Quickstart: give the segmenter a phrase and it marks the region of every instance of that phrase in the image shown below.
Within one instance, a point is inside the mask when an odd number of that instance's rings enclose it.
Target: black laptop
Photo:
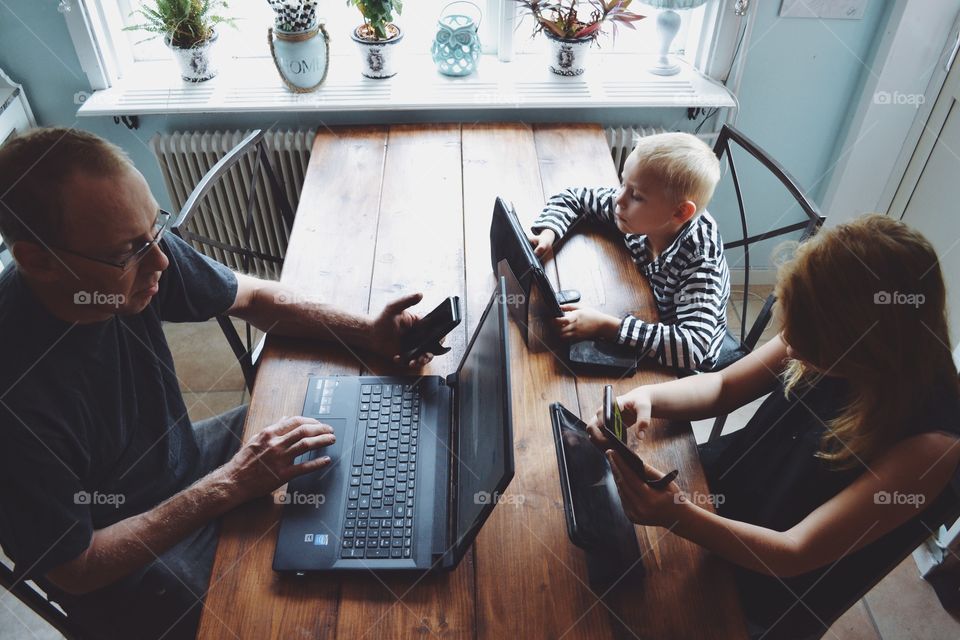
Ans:
[[[556,291],[548,279],[541,263],[535,254],[512,204],[501,197],[497,197],[492,215],[490,237],[492,266],[495,274],[505,274],[513,300],[519,292],[525,304],[512,304],[510,308],[520,327],[526,341],[530,345],[530,328],[535,322],[563,316],[561,305],[578,301],[581,295],[575,290]],[[606,374],[633,375],[637,367],[636,353],[630,348],[602,340],[583,340],[569,344],[567,359],[571,364],[584,369]]]
[[[303,414],[333,426],[338,440],[332,447],[306,453],[296,462],[321,455],[330,455],[334,463],[325,469],[296,478],[288,484],[273,564],[275,571],[300,573],[329,570],[423,571],[452,569],[461,560],[514,475],[505,284],[501,277],[456,372],[444,377],[309,376]]]

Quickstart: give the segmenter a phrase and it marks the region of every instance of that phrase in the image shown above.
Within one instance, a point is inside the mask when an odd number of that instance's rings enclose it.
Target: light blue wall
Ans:
[[[839,156],[841,143],[848,127],[881,32],[885,27],[893,1],[869,0],[864,18],[855,20],[783,19],[779,17],[780,0],[763,0],[752,3],[757,12],[739,96],[741,107],[737,127],[785,167],[814,201],[819,203]],[[745,197],[748,215],[761,218],[761,231],[778,219],[781,225],[802,219],[803,215],[784,191],[773,183],[760,168],[741,155],[734,154],[739,178],[745,186]],[[724,179],[709,209],[722,217],[721,230],[727,238],[741,237],[742,233],[731,222],[737,214],[736,201],[729,179]],[[772,241],[759,246],[751,256],[753,264],[769,264],[771,251],[780,242]],[[736,256],[730,256],[731,264],[738,261]]]
[[[753,0],[758,13],[741,92],[742,107],[738,126],[777,158],[817,197],[826,181],[823,175],[836,159],[836,147],[846,121],[851,100],[866,69],[856,58],[868,60],[877,31],[885,23],[886,0],[870,0],[865,19],[856,21],[783,20],[777,17],[780,0]],[[198,128],[242,128],[261,126],[295,127],[327,124],[442,120],[474,121],[485,117],[480,113],[386,114],[292,114],[286,117],[230,116],[154,116],[141,118],[141,128],[135,132],[113,123],[111,118],[76,118],[75,93],[89,89],[62,17],[57,11],[57,0],[9,0],[0,6],[0,65],[14,80],[23,84],[40,125],[76,126],[96,132],[125,148],[146,176],[161,203],[169,205],[158,167],[146,143],[155,132]],[[684,109],[646,111],[624,109],[602,115],[590,112],[498,112],[489,117],[499,120],[601,121],[605,124],[649,124],[686,129],[691,127]],[[712,209],[723,204],[721,190]]]

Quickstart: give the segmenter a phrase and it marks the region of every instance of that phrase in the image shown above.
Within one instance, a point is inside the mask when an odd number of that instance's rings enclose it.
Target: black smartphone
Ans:
[[[461,320],[460,301],[458,296],[450,296],[426,316],[420,319],[401,339],[401,360],[405,362],[417,358],[426,353],[438,355],[448,352],[450,349],[441,345],[440,340],[460,324]]]
[[[624,424],[619,406],[614,397],[612,385],[605,385],[603,400],[603,424],[601,429],[614,450],[621,456],[634,473],[650,486],[661,490],[665,489],[678,475],[678,470],[672,471],[657,481],[647,479],[643,460],[627,445],[627,432]]]

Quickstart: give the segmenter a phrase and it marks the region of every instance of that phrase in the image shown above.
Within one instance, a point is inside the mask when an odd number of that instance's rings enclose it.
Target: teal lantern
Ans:
[[[481,51],[481,45],[478,34],[479,24],[483,16],[477,5],[466,0],[458,0],[445,6],[438,21],[438,29],[431,49],[432,57],[440,73],[452,76],[465,76],[474,72],[477,67]],[[471,15],[446,13],[453,5],[470,5],[477,13],[476,21]]]

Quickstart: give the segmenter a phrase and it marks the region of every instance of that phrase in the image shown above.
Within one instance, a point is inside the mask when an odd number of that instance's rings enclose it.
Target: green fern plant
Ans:
[[[347,0],[347,5],[357,6],[363,16],[365,25],[371,30],[377,40],[388,40],[387,25],[393,21],[395,16],[400,14],[402,10],[402,0]]]
[[[235,20],[222,14],[221,10],[230,9],[226,0],[154,0],[153,6],[145,5],[130,14],[140,16],[145,22],[127,27],[123,30],[144,31],[152,34],[147,40],[163,35],[171,46],[179,48],[190,48],[211,39],[214,35],[214,28],[222,23],[235,28]]]

